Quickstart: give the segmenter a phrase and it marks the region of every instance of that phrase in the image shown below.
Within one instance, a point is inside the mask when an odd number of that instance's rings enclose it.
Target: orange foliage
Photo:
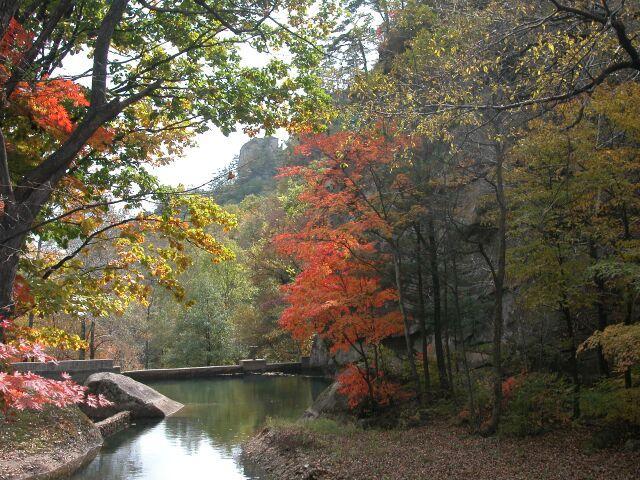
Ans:
[[[366,400],[371,407],[387,404],[401,393],[398,386],[384,378],[384,374],[370,357],[377,358],[378,346],[385,338],[401,334],[404,327],[398,305],[398,295],[395,287],[385,285],[381,273],[391,258],[382,240],[392,238],[398,219],[387,215],[387,205],[381,205],[381,195],[370,187],[383,175],[388,174],[393,180],[387,184],[396,191],[405,191],[414,188],[410,178],[395,172],[394,164],[413,145],[409,137],[383,135],[380,130],[364,132],[339,132],[335,134],[309,136],[296,148],[296,153],[310,158],[309,164],[291,166],[281,170],[280,177],[293,177],[302,181],[305,187],[299,198],[308,207],[305,213],[306,223],[294,233],[280,235],[275,239],[279,252],[295,257],[302,267],[294,282],[284,287],[285,299],[289,305],[282,314],[280,324],[297,339],[305,341],[315,333],[328,342],[332,352],[352,350],[360,356],[365,367],[352,364],[340,375],[341,391],[346,394],[352,407],[361,406]]]
[[[13,297],[15,304],[15,310],[18,315],[22,313],[22,310],[27,309],[33,302],[33,296],[32,296],[29,284],[23,276],[18,274],[15,279],[13,286]]]
[[[338,381],[341,385],[337,391],[347,396],[349,406],[353,409],[360,407],[368,401],[378,406],[387,406],[394,400],[406,399],[410,396],[399,384],[387,380],[382,372],[377,374],[373,372],[368,372],[354,364],[350,364],[343,372],[338,375]]]
[[[502,383],[502,397],[504,401],[508,401],[510,399],[520,383],[517,378],[512,376],[505,379]]]
[[[348,350],[358,341],[374,344],[391,335],[402,333],[402,320],[394,304],[398,300],[395,289],[381,287],[380,277],[370,269],[363,268],[351,255],[349,248],[370,247],[352,242],[348,247],[334,241],[302,241],[295,236],[283,235],[275,239],[281,252],[293,254],[303,263],[304,268],[292,284],[285,286],[285,299],[289,304],[282,314],[280,322],[295,338],[304,341],[316,332],[328,340],[333,351]]]
[[[76,125],[70,110],[89,107],[89,103],[85,95],[85,88],[71,80],[59,78],[51,79],[44,75],[38,82],[19,82],[9,99],[11,109],[19,115],[27,117],[36,125],[60,141],[65,140],[73,131]],[[26,50],[31,46],[33,35],[25,30],[15,19],[11,19],[9,27],[0,41],[0,58],[6,59],[0,67],[0,86],[9,79],[10,71],[5,65],[14,65],[18,63]],[[99,149],[109,145],[113,140],[114,134],[111,130],[100,127],[88,142],[91,147]]]
[[[5,59],[0,66],[0,83],[4,83],[8,78],[9,72],[4,65],[8,64],[15,65],[19,63],[25,51],[31,46],[33,36],[26,31],[19,22],[12,18],[4,35],[0,40],[0,57]]]

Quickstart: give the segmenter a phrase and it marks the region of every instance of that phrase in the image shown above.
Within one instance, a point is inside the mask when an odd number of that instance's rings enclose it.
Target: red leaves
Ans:
[[[29,49],[32,43],[33,35],[29,33],[13,18],[12,18],[6,31],[0,42],[0,56],[3,60],[3,64],[0,65],[0,84],[8,79],[9,71],[4,65],[5,64],[15,65],[19,63],[25,51]]]
[[[69,80],[61,79],[50,79],[46,78],[32,85],[22,81],[11,96],[11,100],[16,103],[20,113],[31,118],[37,125],[57,138],[63,139],[72,133],[75,125],[71,118],[68,108],[86,107],[90,104],[85,97],[83,87]]]
[[[386,406],[394,400],[408,397],[408,393],[402,390],[402,388],[399,384],[387,380],[382,372],[368,372],[354,364],[350,364],[343,372],[339,374],[337,379],[340,384],[338,391],[347,396],[349,406],[353,409],[357,408],[367,401],[372,401],[379,406]]]
[[[104,396],[86,395],[86,387],[76,384],[67,376],[60,380],[47,379],[29,372],[25,373],[16,372],[12,373],[0,372],[0,408],[5,412],[10,409],[23,410],[40,410],[46,405],[53,405],[61,408],[70,405],[84,402],[93,407],[107,406],[111,404]]]
[[[62,407],[77,403],[87,402],[90,406],[106,406],[110,404],[105,398],[86,394],[86,387],[81,386],[72,381],[68,375],[64,374],[62,380],[47,379],[32,373],[10,372],[0,371],[0,409],[5,413],[11,409],[22,410],[40,410],[46,405],[52,405]],[[47,354],[41,344],[17,339],[16,344],[0,343],[0,367],[17,361],[28,360],[43,362],[56,361],[53,357]],[[11,322],[5,321],[2,326],[9,330],[13,328]]]
[[[512,376],[505,379],[502,383],[502,394],[503,400],[508,401],[512,396],[515,391],[519,385],[518,379]]]
[[[412,145],[409,138],[384,135],[379,130],[363,132],[342,131],[332,135],[318,135],[307,137],[296,149],[296,153],[309,158],[309,164],[292,166],[281,170],[280,177],[295,177],[306,186],[299,199],[307,205],[305,225],[295,233],[281,235],[276,238],[278,250],[297,259],[303,268],[293,283],[284,287],[285,299],[289,304],[281,316],[280,323],[295,338],[305,342],[313,334],[318,334],[330,343],[332,352],[352,350],[358,353],[367,368],[353,364],[340,375],[341,391],[348,395],[350,405],[355,408],[368,399],[369,406],[384,405],[400,393],[398,386],[386,380],[369,358],[384,338],[402,333],[404,327],[397,303],[397,289],[385,285],[380,274],[390,255],[381,248],[394,232],[394,218],[388,215],[388,198],[395,197],[396,193],[414,188],[410,178],[395,171],[394,162]]]
[[[13,296],[15,307],[16,312],[20,312],[28,307],[33,304],[33,296],[32,296],[29,284],[26,279],[22,276],[18,274],[15,278],[13,286]]]
[[[292,284],[285,286],[285,299],[289,304],[282,314],[280,324],[296,338],[304,341],[314,333],[318,333],[331,342],[333,350],[348,350],[352,344],[360,340],[376,344],[386,337],[402,332],[401,318],[393,303],[398,299],[395,290],[382,287],[379,278],[375,272],[359,264],[351,255],[349,248],[337,242],[300,241],[294,237],[282,236],[276,240],[281,249],[295,255],[305,267]],[[351,243],[350,248],[357,248],[357,244]]]
[[[28,117],[33,123],[57,139],[63,141],[72,133],[76,125],[73,119],[73,109],[88,107],[89,103],[85,95],[85,88],[70,80],[60,78],[50,79],[45,76],[38,81],[32,82],[20,82],[11,95],[11,109],[20,116]],[[11,19],[9,27],[0,41],[0,86],[10,78],[13,69],[18,65],[23,54],[31,45],[33,35],[25,30],[15,19]],[[113,141],[114,133],[107,129],[100,127],[88,142],[92,147],[100,149],[108,145]]]
[[[297,178],[303,181],[306,187],[299,199],[309,205],[306,212],[307,223],[296,233],[286,234],[275,238],[280,253],[294,256],[302,265],[303,269],[293,284],[285,287],[286,299],[290,305],[281,316],[281,325],[292,333],[295,338],[306,339],[314,332],[331,341],[334,350],[348,350],[357,340],[377,345],[383,338],[400,333],[403,328],[400,315],[396,308],[397,296],[395,289],[383,285],[378,271],[388,258],[387,254],[379,251],[379,241],[394,228],[382,212],[386,209],[376,207],[380,196],[367,186],[375,176],[375,170],[388,170],[398,155],[411,146],[411,139],[406,137],[382,135],[379,130],[362,132],[343,131],[330,135],[315,135],[304,138],[295,153],[316,159],[307,165],[298,165],[282,169],[280,176]],[[410,188],[412,182],[406,177],[397,175],[397,187]],[[376,243],[371,242],[371,232],[376,232]]]

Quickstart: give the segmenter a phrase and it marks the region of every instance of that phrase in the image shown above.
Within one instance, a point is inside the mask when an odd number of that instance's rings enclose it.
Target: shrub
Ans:
[[[500,434],[512,436],[524,436],[540,434],[554,429],[569,423],[571,418],[571,386],[564,380],[554,375],[539,373],[531,373],[510,381],[509,386],[509,399],[506,403],[504,413],[500,427]]]
[[[338,375],[337,379],[341,386],[338,391],[347,396],[349,407],[353,409],[365,407],[374,408],[388,405],[393,401],[402,400],[408,398],[408,394],[403,390],[402,386],[385,378],[383,372],[375,373],[371,371],[368,372],[362,368],[354,364],[350,364],[345,370]]]
[[[581,407],[584,421],[596,427],[590,443],[594,448],[605,448],[618,445],[628,440],[640,437],[640,387],[625,389],[621,381],[608,379],[600,382],[595,386],[584,391],[581,398]]]

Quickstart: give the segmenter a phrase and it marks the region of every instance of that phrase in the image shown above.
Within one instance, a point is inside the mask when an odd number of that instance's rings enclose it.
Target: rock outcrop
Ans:
[[[303,419],[315,419],[325,415],[340,415],[345,414],[348,410],[348,405],[346,396],[342,394],[338,391],[340,385],[338,382],[334,382],[328,387],[317,397],[312,406],[307,409],[302,416]]]
[[[253,138],[242,146],[237,158],[230,167],[235,177],[229,177],[229,182],[214,188],[214,194],[217,202],[222,205],[232,203],[239,203],[246,197],[250,195],[259,195],[274,191],[276,184],[274,177],[284,162],[285,151],[280,147],[278,138],[273,137]]]
[[[145,418],[162,418],[173,414],[183,408],[182,404],[170,399],[151,388],[126,376],[113,373],[98,373],[90,376],[85,383],[89,393],[104,395],[107,399],[113,402],[112,406],[96,409],[84,407],[85,413],[95,420],[102,420],[123,411],[129,411],[132,419]]]

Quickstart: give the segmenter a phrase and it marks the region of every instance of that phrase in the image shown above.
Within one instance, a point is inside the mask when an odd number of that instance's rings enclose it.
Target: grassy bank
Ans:
[[[331,420],[322,419],[317,421],[288,423],[272,422],[258,435],[246,444],[245,453],[266,468],[275,479],[286,480],[300,479],[383,480],[446,480],[518,480],[538,479],[547,480],[627,480],[640,477],[640,452],[626,453],[609,450],[594,451],[588,448],[587,433],[578,427],[529,438],[486,438],[469,434],[465,429],[443,421],[413,428],[384,430],[360,428],[352,424],[345,425]]]
[[[13,412],[9,417],[0,414],[0,480],[25,479],[51,473],[55,477],[68,473],[92,457],[103,442],[100,434],[88,418],[76,406],[63,409],[47,407],[42,411]]]

